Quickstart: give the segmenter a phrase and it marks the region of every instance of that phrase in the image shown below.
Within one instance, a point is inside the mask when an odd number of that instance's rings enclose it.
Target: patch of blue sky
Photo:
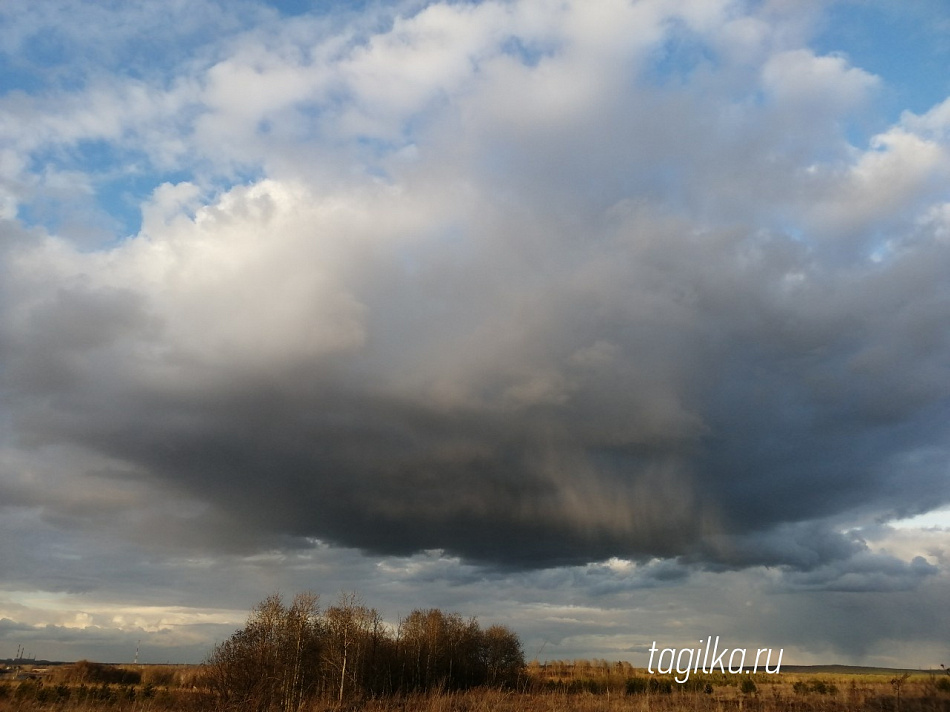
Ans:
[[[396,141],[384,139],[377,137],[363,135],[356,139],[357,156],[366,173],[371,176],[385,180],[390,178],[389,173],[383,165],[385,161],[406,146],[407,142],[402,140]]]
[[[265,4],[277,10],[282,16],[297,16],[305,14],[325,15],[340,11],[357,12],[365,9],[367,5],[371,4],[373,0],[349,0],[345,2],[328,2],[324,0],[265,0]]]
[[[62,198],[55,193],[40,192],[33,200],[19,204],[17,217],[25,226],[42,228],[52,234],[59,234],[66,224],[94,224],[110,233],[105,243],[116,243],[135,235],[140,231],[142,219],[141,205],[148,200],[155,188],[164,183],[176,183],[188,180],[190,176],[182,172],[131,174],[93,177],[91,181],[93,192],[89,195]]]
[[[70,151],[72,160],[77,165],[94,172],[107,171],[116,166],[134,166],[136,161],[130,161],[130,152],[121,148],[115,143],[100,139],[85,139],[77,142]]]
[[[261,181],[268,177],[265,169],[257,165],[242,165],[234,168],[226,174],[216,174],[200,181],[200,185],[205,193],[216,194],[223,193],[237,186],[246,185],[252,185]],[[168,175],[180,175],[176,181],[171,178],[157,182],[155,186],[165,182],[180,182],[191,179],[186,173]]]
[[[117,241],[136,234],[141,227],[141,205],[151,194],[156,187],[166,182],[176,183],[192,179],[192,173],[186,170],[156,171],[143,151],[125,148],[110,142],[96,139],[80,141],[67,147],[60,145],[36,152],[31,157],[30,172],[38,176],[56,174],[75,174],[82,177],[91,189],[91,194],[84,192],[84,186],[77,186],[75,191],[56,189],[41,189],[34,199],[21,205],[18,216],[28,226],[41,226],[51,232],[57,232],[63,224],[70,222],[70,214],[97,214],[108,217],[109,228]]]
[[[840,122],[841,132],[848,144],[861,151],[867,151],[872,149],[871,143],[876,135],[890,128],[892,122],[884,120],[880,115],[853,116],[850,120]],[[834,156],[829,155],[823,159],[834,160]]]
[[[80,250],[98,249],[121,241],[123,232],[121,219],[99,208],[95,200],[95,196],[87,195],[78,196],[53,193],[38,193],[28,202],[22,202],[17,207],[17,219],[21,224],[30,228],[40,228],[47,234],[54,235],[69,241]]]
[[[676,86],[686,84],[698,68],[705,66],[715,68],[719,62],[715,53],[701,37],[680,23],[674,23],[665,42],[652,52],[642,77],[649,84],[659,87]]]
[[[227,38],[257,26],[261,20],[260,6],[251,2],[220,7],[215,2],[197,2],[190,5],[160,9],[158,5],[116,4],[112,7],[94,3],[58,8],[50,2],[51,12],[23,13],[0,18],[10,22],[4,37],[6,46],[0,45],[0,92],[19,89],[32,93],[52,89],[78,89],[94,77],[172,78],[180,71],[182,61],[205,63],[212,62],[216,50],[225,44]]]
[[[529,67],[535,67],[545,58],[554,56],[559,48],[555,43],[527,42],[522,38],[517,36],[511,36],[502,43],[500,48],[503,53],[516,58],[523,64]]]
[[[116,242],[121,241],[135,235],[140,231],[142,222],[142,206],[150,197],[158,186],[165,183],[176,184],[190,180],[192,176],[184,171],[157,174],[153,173],[129,174],[96,182],[95,197],[97,206],[111,217],[117,223]]]
[[[12,61],[10,57],[0,54],[0,96],[16,91],[20,91],[29,94],[35,94],[45,89],[48,84],[48,80],[44,72],[39,72],[34,68],[19,62]]]
[[[73,56],[69,49],[72,43],[57,27],[46,27],[41,31],[34,33],[23,42],[20,49],[20,53],[24,61],[41,66],[55,66],[67,64]]]
[[[880,104],[888,123],[896,123],[904,109],[921,114],[950,96],[950,4],[942,0],[907,0],[897,3],[887,0],[843,0],[828,7],[825,28],[813,41],[814,48],[821,54],[840,53],[847,57],[852,65],[881,77],[884,83]]]
[[[30,157],[29,171],[35,175],[65,172],[78,172],[93,178],[118,172],[125,173],[140,170],[139,166],[146,160],[144,153],[124,149],[115,143],[100,139],[83,139],[70,144],[54,143],[33,152]]]
[[[324,126],[328,116],[332,116],[346,104],[348,98],[334,91],[325,102],[301,101],[293,106],[294,120],[291,126],[283,126],[287,131],[292,133],[295,139],[303,142],[317,140],[323,137]],[[277,132],[283,125],[269,117],[266,117],[257,123],[256,129],[258,133],[265,136]]]
[[[31,94],[38,94],[53,87],[60,89],[70,90],[82,88],[84,82],[83,73],[75,57],[69,53],[64,45],[50,38],[40,35],[23,43],[21,51],[11,52],[0,52],[0,96],[16,90]]]
[[[396,16],[411,17],[435,0],[388,0],[384,2],[377,0],[263,0],[264,5],[278,11],[281,16],[289,18],[308,16],[328,21],[330,27],[337,25],[346,27],[349,32],[359,29],[363,34],[362,39],[367,39],[370,35],[389,31]]]
[[[17,220],[25,226],[30,228],[41,227],[50,233],[56,233],[61,223],[57,212],[49,209],[49,201],[41,199],[36,199],[29,202],[22,202],[17,205]]]

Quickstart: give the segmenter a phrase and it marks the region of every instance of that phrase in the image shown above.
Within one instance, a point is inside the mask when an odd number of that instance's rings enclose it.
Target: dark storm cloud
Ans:
[[[946,500],[943,446],[947,407],[943,384],[946,331],[928,332],[947,317],[942,271],[949,267],[946,247],[934,241],[891,263],[830,282],[799,249],[786,238],[763,239],[743,234],[662,235],[662,244],[643,247],[634,224],[589,245],[589,254],[561,281],[541,275],[517,287],[519,301],[506,312],[502,299],[488,294],[479,314],[438,283],[456,283],[462,296],[472,279],[464,263],[444,274],[428,274],[439,296],[407,294],[380,279],[361,303],[370,316],[366,346],[353,353],[305,361],[272,373],[240,368],[233,374],[202,364],[175,365],[200,384],[191,390],[137,378],[134,352],[166,338],[143,298],[121,290],[94,292],[61,288],[41,298],[7,337],[6,387],[21,405],[12,423],[17,436],[30,445],[70,442],[128,464],[126,475],[209,502],[247,543],[282,537],[314,537],[378,553],[401,554],[436,548],[479,562],[518,567],[542,567],[618,557],[700,557],[729,566],[780,565],[806,571],[848,558],[862,547],[823,525],[791,526],[869,511],[882,516],[915,513]],[[455,401],[433,397],[428,384],[454,371],[460,391]],[[428,299],[440,299],[440,317],[420,326],[416,312],[433,308]],[[804,283],[783,290],[784,274],[802,271]],[[389,372],[392,363],[415,362],[411,376]],[[395,344],[403,324],[419,341]],[[419,384],[419,391],[402,386],[401,377]]]
[[[790,574],[786,580],[793,589],[845,591],[856,592],[903,590],[913,590],[926,578],[937,574],[939,568],[927,562],[923,557],[916,557],[908,563],[894,557],[866,554],[854,557],[843,566],[825,566],[808,572]]]
[[[511,20],[489,3],[466,19],[481,44],[458,61],[402,76],[401,52],[445,60],[455,43],[430,47],[421,28],[455,28],[456,9],[436,8],[318,68],[272,55],[261,65],[236,52],[203,74],[206,108],[188,138],[203,158],[214,161],[220,135],[235,136],[247,160],[275,166],[274,177],[228,191],[197,208],[194,186],[161,186],[146,209],[141,235],[106,250],[82,254],[62,240],[37,238],[5,248],[0,331],[5,436],[12,449],[72,448],[82,456],[45,481],[87,476],[143,485],[156,499],[193,505],[201,515],[175,513],[119,524],[161,547],[189,542],[213,550],[241,551],[322,541],[380,554],[405,555],[434,548],[491,567],[533,569],[619,558],[664,558],[719,569],[777,565],[795,573],[798,587],[888,587],[928,577],[930,564],[867,556],[863,544],[839,532],[859,520],[911,515],[949,502],[946,462],[950,385],[950,262],[941,146],[898,127],[865,152],[845,142],[837,125],[862,105],[875,80],[841,59],[751,40],[746,48],[726,47],[728,12],[701,30],[719,59],[661,87],[644,80],[652,52],[677,25],[619,14],[642,35],[589,39],[575,22],[541,30],[565,40],[537,65],[499,50],[492,23]],[[340,165],[313,168],[278,136],[270,146],[254,121],[231,106],[250,67],[273,72],[273,110],[295,127],[294,93],[348,89],[344,103],[320,114],[334,147],[303,147]],[[13,492],[19,503],[74,522],[94,519],[95,512],[37,495],[44,485],[24,476]],[[353,178],[348,162],[369,152],[364,171]],[[331,190],[321,170],[345,177]]]

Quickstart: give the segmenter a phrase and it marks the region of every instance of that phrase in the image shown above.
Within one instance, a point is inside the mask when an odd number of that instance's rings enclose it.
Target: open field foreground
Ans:
[[[818,711],[881,710],[903,712],[950,710],[950,677],[940,672],[911,674],[885,670],[873,674],[784,672],[771,675],[699,675],[680,685],[667,676],[653,675],[621,664],[606,665],[581,661],[529,666],[517,689],[501,690],[480,688],[457,692],[395,695],[373,698],[317,699],[301,704],[298,711],[363,710],[370,712],[516,712],[562,712],[716,710],[785,710]],[[254,705],[223,705],[204,683],[203,666],[118,665],[106,666],[82,662],[37,670],[34,677],[0,681],[0,712],[44,710],[181,711],[214,710],[255,710]]]

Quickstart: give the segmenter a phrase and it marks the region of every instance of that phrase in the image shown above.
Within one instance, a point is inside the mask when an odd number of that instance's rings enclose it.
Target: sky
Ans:
[[[608,659],[647,665],[649,647],[690,647],[715,634],[730,648],[782,648],[784,664],[950,665],[950,6],[938,0],[532,0],[348,2],[6,0],[0,7],[0,659],[26,653],[55,660],[199,662],[267,595],[313,590],[330,606],[341,592],[356,591],[392,625],[416,608],[436,607],[516,630],[529,660]]]

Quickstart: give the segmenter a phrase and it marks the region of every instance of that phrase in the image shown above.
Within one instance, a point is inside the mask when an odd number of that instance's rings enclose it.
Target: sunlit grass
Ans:
[[[529,666],[518,690],[480,689],[371,698],[317,699],[303,703],[298,712],[328,712],[332,710],[365,710],[369,712],[600,712],[658,712],[742,710],[820,712],[851,712],[857,710],[878,710],[889,712],[926,712],[950,710],[950,677],[941,671],[911,674],[903,680],[902,671],[881,670],[874,673],[783,672],[770,675],[697,674],[685,684],[677,684],[668,676],[651,675],[625,664],[581,661]],[[76,711],[157,712],[215,710],[214,698],[201,686],[202,666],[94,666],[75,664],[53,667],[35,679],[0,681],[0,712]],[[901,680],[899,704],[894,680]],[[110,677],[126,683],[99,682]]]

